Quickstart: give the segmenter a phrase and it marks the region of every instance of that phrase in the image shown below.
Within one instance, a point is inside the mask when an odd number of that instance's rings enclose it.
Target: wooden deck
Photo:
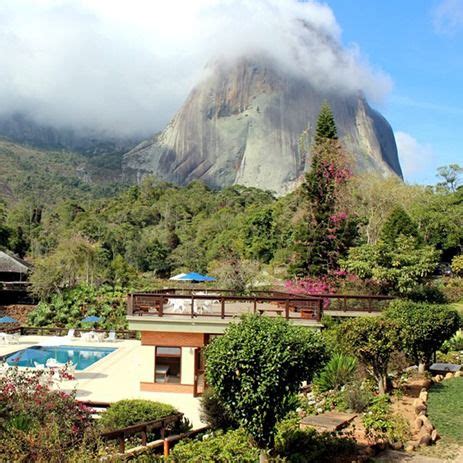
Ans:
[[[283,317],[289,320],[300,320],[320,322],[323,313],[335,316],[358,316],[367,314],[372,315],[379,314],[392,298],[387,296],[322,294],[310,296],[287,293],[279,291],[257,291],[245,296],[238,296],[229,291],[220,289],[199,288],[174,289],[170,288],[151,293],[133,293],[128,296],[127,305],[127,315],[131,317],[136,316],[147,316],[151,318],[206,319],[221,319],[234,318],[246,313],[251,313],[273,317]]]

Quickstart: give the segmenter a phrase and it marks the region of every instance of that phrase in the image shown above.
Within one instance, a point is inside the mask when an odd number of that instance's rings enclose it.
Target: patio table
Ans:
[[[165,365],[156,365],[155,372],[155,376],[159,375],[164,377],[164,382],[167,382],[167,378],[169,370],[169,366]]]

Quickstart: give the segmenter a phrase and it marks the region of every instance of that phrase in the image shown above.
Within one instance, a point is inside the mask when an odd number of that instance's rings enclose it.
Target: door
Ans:
[[[194,385],[193,396],[197,397],[202,395],[206,386],[205,376],[204,353],[201,348],[196,348],[195,351],[194,374]]]

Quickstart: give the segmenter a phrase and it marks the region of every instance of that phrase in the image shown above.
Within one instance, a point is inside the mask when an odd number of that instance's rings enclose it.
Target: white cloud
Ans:
[[[123,132],[127,134],[138,132],[152,133],[163,126],[181,104],[191,88],[199,79],[206,63],[217,58],[233,58],[248,53],[267,53],[287,70],[303,75],[316,87],[341,92],[364,91],[369,98],[380,99],[391,87],[390,79],[384,74],[373,69],[363,58],[355,44],[346,48],[341,45],[341,30],[331,9],[327,5],[314,1],[276,0],[112,0],[1,0],[0,5],[0,111],[22,110],[32,114],[36,119],[54,124]]]
[[[438,34],[447,35],[453,35],[463,27],[463,0],[442,0],[432,12],[432,16],[434,29]]]
[[[429,144],[422,144],[409,134],[405,132],[397,131],[395,134],[396,141],[401,165],[405,178],[408,179],[426,171],[429,169],[429,165],[433,160],[434,156],[432,148]]]

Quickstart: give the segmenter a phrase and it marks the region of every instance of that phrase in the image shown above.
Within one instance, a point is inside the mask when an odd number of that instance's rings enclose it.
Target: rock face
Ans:
[[[359,95],[336,95],[317,91],[304,79],[285,74],[270,63],[262,59],[242,59],[233,65],[215,64],[209,68],[206,78],[192,90],[183,106],[164,130],[149,140],[143,142],[124,155],[123,172],[126,179],[139,181],[144,175],[153,174],[162,179],[183,185],[195,179],[201,179],[215,188],[238,184],[268,189],[280,194],[292,189],[308,166],[307,152],[312,139],[320,106],[325,99],[330,103],[342,142],[348,152],[353,153],[358,171],[371,170],[386,175],[394,173],[402,177],[394,136],[388,122]]]

